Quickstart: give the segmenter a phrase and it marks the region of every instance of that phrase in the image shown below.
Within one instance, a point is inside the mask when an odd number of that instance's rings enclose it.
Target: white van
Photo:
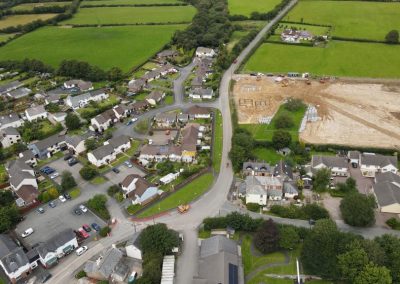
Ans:
[[[81,246],[83,247],[79,247],[76,251],[76,255],[79,256],[86,252],[88,249],[88,247],[86,246]]]
[[[35,231],[31,228],[28,228],[28,229],[24,231],[21,235],[22,238],[28,237],[30,235]]]

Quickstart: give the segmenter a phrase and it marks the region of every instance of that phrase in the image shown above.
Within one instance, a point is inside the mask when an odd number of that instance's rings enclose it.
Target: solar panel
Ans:
[[[229,263],[229,284],[238,284],[238,269],[237,265],[236,265]]]

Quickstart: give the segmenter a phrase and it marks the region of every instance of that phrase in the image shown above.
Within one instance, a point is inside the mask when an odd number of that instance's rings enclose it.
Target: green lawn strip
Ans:
[[[133,97],[136,101],[141,101],[145,100],[145,98],[150,94],[146,92],[142,92],[138,94]]]
[[[0,34],[0,43],[6,41],[11,38],[15,36],[15,34]]]
[[[213,155],[213,167],[214,171],[218,173],[220,169],[221,165],[222,154],[223,142],[223,125],[221,112],[217,109],[215,112],[215,125],[214,134]]]
[[[83,6],[87,6],[108,5],[138,5],[143,4],[147,5],[158,4],[170,4],[181,3],[180,1],[172,0],[102,0],[98,1],[94,0],[89,0],[91,1],[82,1],[81,3],[81,7]]]
[[[91,180],[90,181],[91,184],[95,185],[99,185],[104,183],[108,180],[105,177],[101,176],[97,176]]]
[[[280,160],[284,158],[285,157],[276,152],[276,150],[272,148],[260,147],[258,147],[253,149],[253,153],[255,157],[256,157],[258,161],[263,161],[267,162],[271,164],[275,164],[279,162]]]
[[[169,95],[165,97],[164,102],[166,105],[170,105],[174,103],[174,97],[175,96]]]
[[[211,237],[211,231],[204,230],[200,230],[198,233],[198,238],[205,239]]]
[[[70,19],[62,22],[61,24],[84,25],[121,24],[159,23],[180,23],[185,22],[189,23],[192,19],[196,11],[194,7],[190,6],[169,6],[159,7],[154,6],[150,7],[110,7],[82,8]]]
[[[254,0],[250,1],[236,0],[228,0],[228,5],[229,13],[232,15],[239,15],[250,16],[252,12],[266,13],[274,9],[276,5],[277,5],[282,1],[280,0]]]
[[[244,70],[247,72],[273,72],[277,73],[284,72],[309,72],[315,75],[327,75],[357,77],[384,78],[395,78],[400,77],[400,46],[375,43],[369,43],[337,41],[330,41],[325,48],[266,43],[261,45],[245,65]],[[356,54],[353,50],[357,50]]]
[[[41,2],[39,3],[26,3],[20,4],[11,8],[12,11],[30,11],[34,9],[36,6],[36,8],[45,7],[51,7],[56,6],[63,7],[68,6],[73,2]]]
[[[4,29],[10,27],[21,25],[25,25],[38,20],[48,20],[58,15],[56,14],[52,14],[48,13],[50,14],[33,14],[15,15],[11,15],[2,17],[0,21],[0,29]]]
[[[155,214],[169,210],[175,208],[181,204],[189,203],[200,196],[209,189],[213,182],[213,175],[210,173],[206,173],[199,177],[176,192],[159,202],[153,205],[137,216],[142,218],[151,216]]]
[[[249,32],[250,31],[244,31],[238,30],[240,31],[235,31],[233,32],[227,45],[226,46],[228,52],[232,51],[233,47],[239,42],[242,37],[246,36]]]
[[[69,193],[72,199],[74,199],[78,197],[80,195],[81,191],[78,187],[74,188],[69,191]]]

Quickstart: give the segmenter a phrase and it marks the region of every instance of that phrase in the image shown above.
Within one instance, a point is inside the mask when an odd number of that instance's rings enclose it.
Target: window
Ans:
[[[229,263],[229,284],[238,284],[238,269],[237,265],[236,265]]]

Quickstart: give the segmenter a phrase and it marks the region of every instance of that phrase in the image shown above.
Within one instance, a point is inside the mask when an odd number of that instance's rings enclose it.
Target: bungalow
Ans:
[[[65,137],[65,141],[68,148],[75,154],[80,154],[86,151],[85,140],[86,139],[82,136],[77,136],[79,135],[73,136],[66,135]]]
[[[208,109],[210,108],[202,107],[195,105],[186,110],[186,112],[191,120],[196,119],[207,119],[211,117],[211,111]]]
[[[78,80],[70,80],[63,83],[65,89],[67,89],[77,88],[81,91],[86,91],[93,90],[93,85],[92,83],[88,81]]]
[[[149,145],[147,144],[141,147],[140,153],[139,160],[144,161],[153,161],[160,162],[168,159],[172,161],[180,161],[182,152],[181,148],[177,146],[173,145],[158,146],[154,145]]]
[[[108,164],[115,160],[118,154],[124,152],[131,147],[130,141],[129,137],[125,135],[114,137],[107,141],[106,141],[104,145],[88,153],[87,155],[89,162],[90,162],[97,167],[100,167]]]
[[[105,89],[97,89],[99,90],[92,91],[88,93],[80,94],[82,95],[73,96],[69,95],[66,99],[65,104],[75,110],[76,109],[82,108],[88,105],[90,101],[94,101],[96,102],[104,100],[108,98],[109,96],[106,91]]]
[[[363,176],[368,177],[375,177],[375,174],[379,172],[383,173],[387,172],[391,172],[395,174],[398,172],[397,163],[397,156],[387,156],[379,154],[368,153],[364,153],[360,155],[360,169]]]
[[[281,200],[284,195],[283,187],[283,183],[281,178],[269,176],[247,176],[245,180],[246,194],[246,203],[256,203],[260,205],[266,205],[268,200]]]
[[[167,128],[169,128],[173,127],[176,122],[177,118],[177,115],[174,113],[158,113],[154,118],[155,123],[156,121],[157,127]]]
[[[334,176],[342,176],[347,177],[348,175],[348,166],[346,158],[342,157],[328,156],[322,156],[314,155],[313,154],[311,163],[312,169],[312,171],[315,172],[323,168],[327,168],[331,170],[331,175]]]
[[[311,41],[314,37],[311,33],[307,31],[303,31],[294,29],[285,29],[281,34],[281,40],[285,42],[292,43],[297,43],[301,41],[299,40],[304,40]]]
[[[10,127],[17,128],[23,125],[23,120],[19,118],[17,114],[11,113],[11,114],[0,116],[0,129],[4,129]]]
[[[20,88],[13,90],[6,93],[6,95],[12,99],[19,99],[28,96],[32,91],[31,89],[25,88]]]
[[[121,187],[124,195],[124,198],[137,198],[137,196],[141,196],[151,185],[147,180],[140,176],[136,174],[129,174],[131,175],[127,175],[121,183]]]
[[[136,80],[131,80],[128,84],[128,91],[134,94],[138,93],[139,92],[143,89],[146,84],[146,80],[141,78]]]
[[[146,98],[147,102],[151,105],[154,106],[161,102],[161,100],[165,97],[165,93],[161,91],[155,90],[153,90]]]
[[[19,132],[14,128],[13,127],[10,127],[0,130],[0,141],[3,148],[7,148],[13,145],[14,144],[18,143],[21,141],[21,137]]]
[[[0,86],[0,95],[6,94],[6,93],[16,89],[24,85],[23,84],[23,83],[17,80]]]
[[[400,214],[400,176],[395,174],[392,172],[388,172],[382,173],[378,172],[375,176],[375,182],[373,186],[373,190],[377,201],[378,206],[381,212],[386,213]]]
[[[215,51],[211,48],[202,47],[198,47],[195,53],[197,58],[198,57],[202,58],[205,57],[214,57],[216,55]]]
[[[39,106],[28,108],[30,109],[25,110],[25,114],[28,120],[28,121],[33,122],[31,121],[39,120],[47,118],[47,112],[44,107],[43,105],[37,105]]]
[[[157,54],[157,59],[163,61],[167,59],[171,59],[176,57],[180,54],[176,51],[174,50],[163,50]]]
[[[214,92],[212,88],[207,88],[199,87],[201,88],[196,88],[190,91],[189,96],[190,98],[195,99],[201,99],[199,100],[208,99],[212,99],[214,96]]]
[[[22,278],[26,277],[31,273],[31,269],[29,261],[22,247],[17,245],[15,241],[9,236],[4,234],[0,234],[0,265],[9,279],[11,283],[15,283]]]
[[[140,244],[140,232],[137,232],[128,240],[125,246],[125,248],[127,256],[132,258],[142,260],[142,252]]]
[[[28,145],[28,149],[30,149],[34,154],[37,158],[42,159],[50,158],[52,156],[56,153],[62,150],[67,148],[67,146],[65,142],[65,135],[56,134],[49,137],[34,143]]]

